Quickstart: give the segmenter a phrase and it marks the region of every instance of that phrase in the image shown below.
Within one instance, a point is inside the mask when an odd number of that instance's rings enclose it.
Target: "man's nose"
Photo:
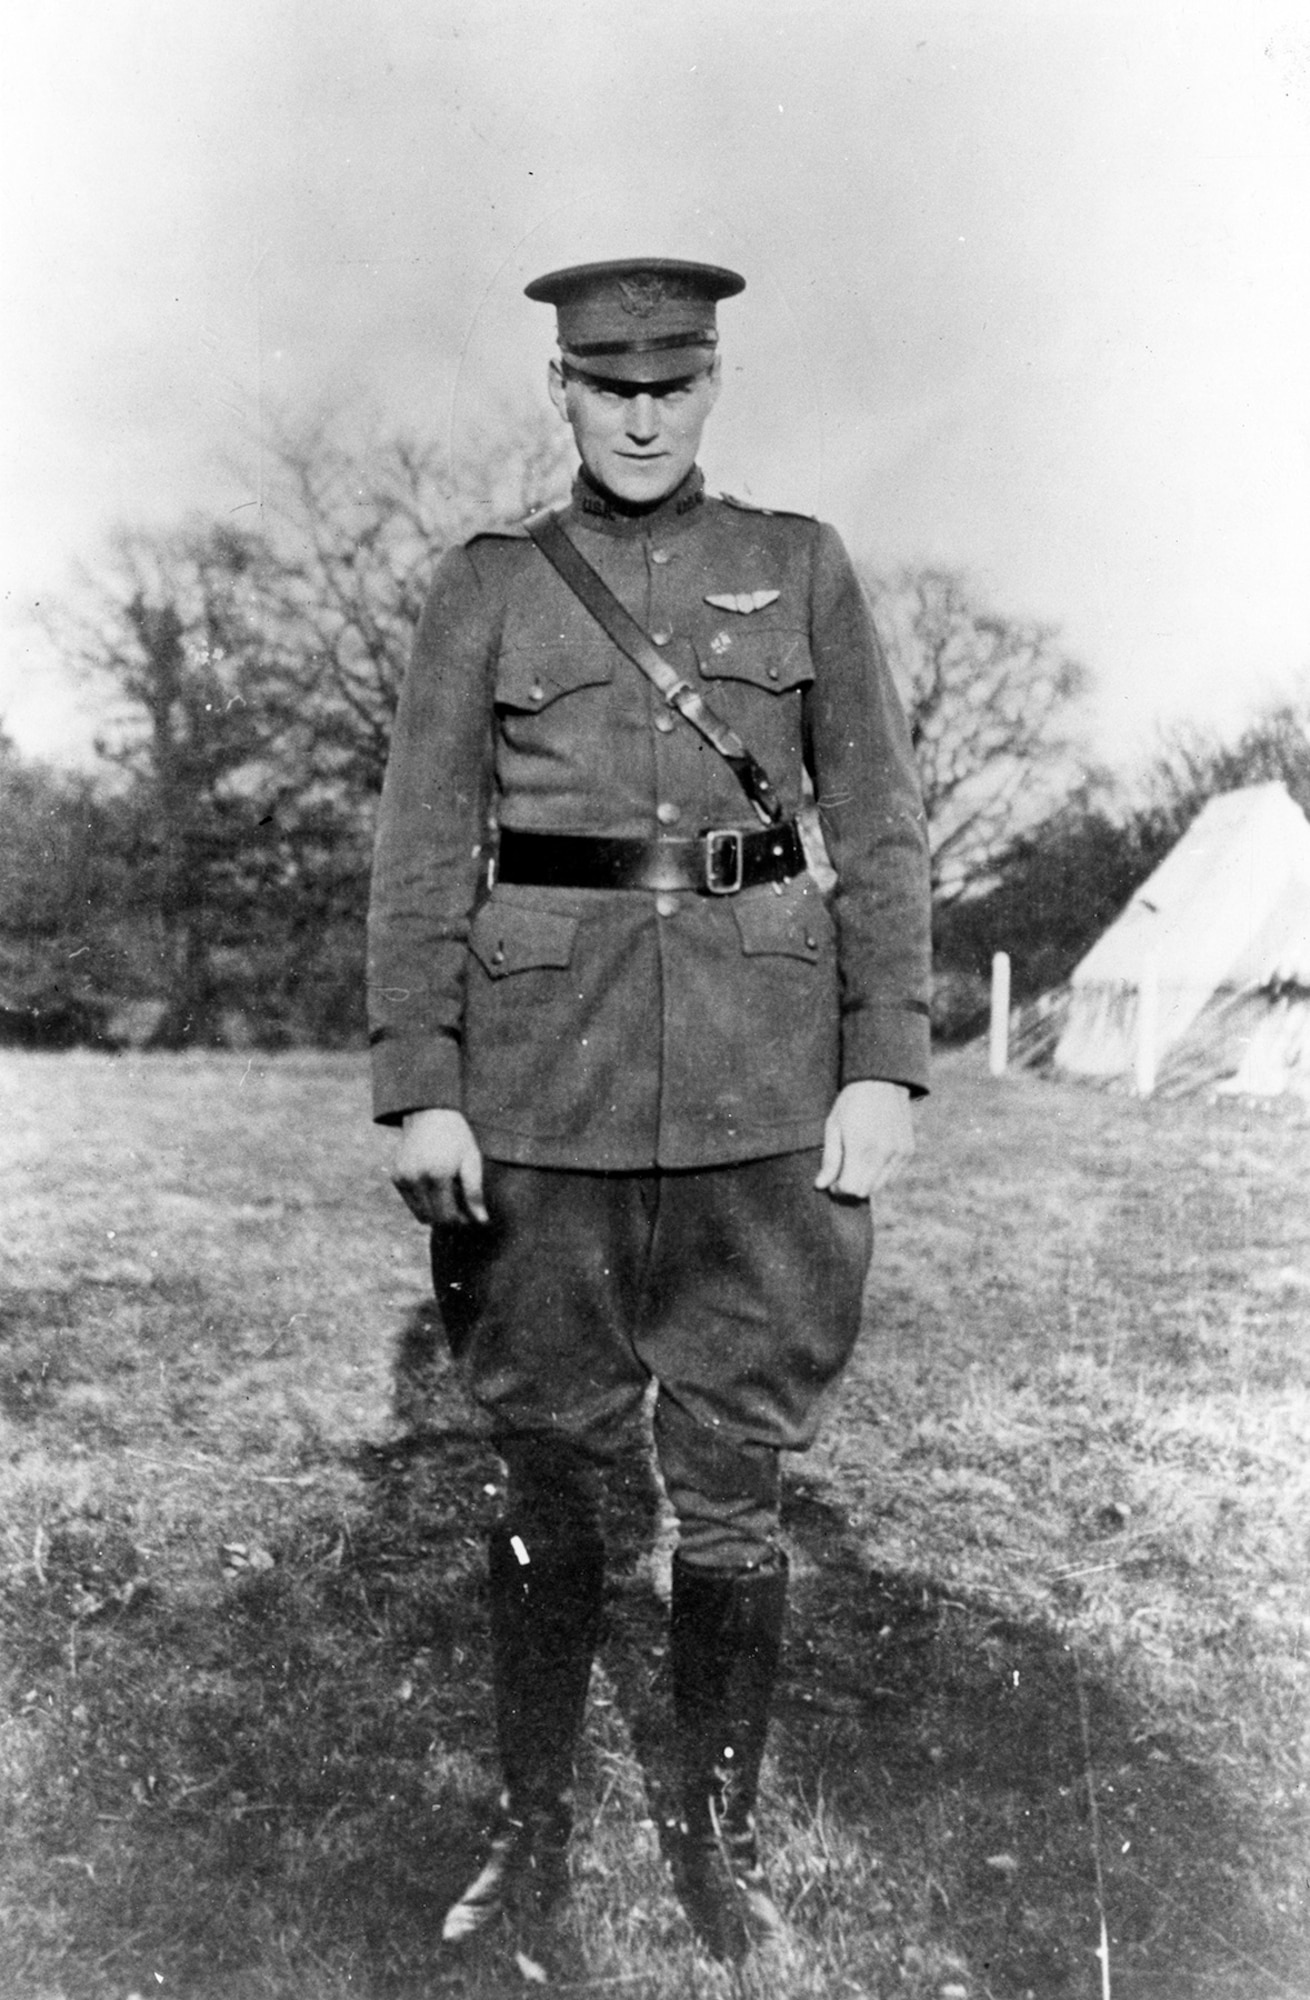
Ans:
[[[649,440],[658,434],[660,426],[658,401],[651,393],[644,392],[632,397],[630,401],[627,428],[629,434],[633,439]]]

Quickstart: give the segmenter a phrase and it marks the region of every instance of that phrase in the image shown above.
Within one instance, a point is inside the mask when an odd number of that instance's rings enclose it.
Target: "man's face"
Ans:
[[[595,482],[615,498],[632,506],[654,505],[675,490],[695,463],[705,422],[718,396],[719,368],[717,357],[712,367],[695,376],[662,383],[634,384],[566,371],[557,360],[551,363],[550,394],[557,410],[570,425],[582,463]]]

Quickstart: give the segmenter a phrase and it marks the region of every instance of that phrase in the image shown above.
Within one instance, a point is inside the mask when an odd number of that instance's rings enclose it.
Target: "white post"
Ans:
[[[1010,960],[1007,953],[996,952],[992,961],[989,1049],[989,1071],[994,1078],[1005,1074],[1008,1058],[1008,1043],[1010,1000]]]
[[[1135,1065],[1135,1089],[1140,1098],[1152,1096],[1156,1083],[1159,1006],[1159,962],[1157,954],[1153,951],[1147,953],[1143,960],[1139,979]]]

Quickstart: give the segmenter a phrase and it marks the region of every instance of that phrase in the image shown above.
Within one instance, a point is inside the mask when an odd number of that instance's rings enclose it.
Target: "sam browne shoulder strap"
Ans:
[[[766,771],[735,730],[718,716],[692,684],[679,674],[572,541],[554,512],[546,509],[524,523],[530,538],[610,638],[660,694],[664,701],[690,724],[730,766],[764,826],[781,824],[785,811]]]

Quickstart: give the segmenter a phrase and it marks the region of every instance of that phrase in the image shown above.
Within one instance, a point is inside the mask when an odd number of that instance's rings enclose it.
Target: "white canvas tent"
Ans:
[[[1265,1095],[1293,1091],[1310,1098],[1310,824],[1279,781],[1233,791],[1208,801],[1187,832],[1075,969],[1054,1061],[1061,1072],[1106,1080],[1135,1077],[1144,1056],[1163,1090],[1208,1086]]]

